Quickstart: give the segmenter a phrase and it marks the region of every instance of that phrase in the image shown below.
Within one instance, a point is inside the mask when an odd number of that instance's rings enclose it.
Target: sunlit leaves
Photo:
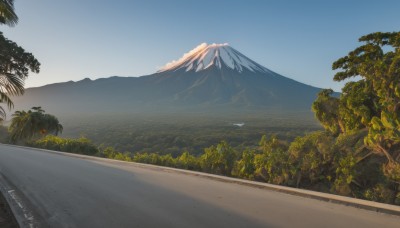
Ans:
[[[68,139],[62,138],[52,135],[47,135],[47,136],[38,140],[29,143],[30,146],[47,149],[60,151],[74,153],[89,155],[94,155],[98,153],[98,149],[97,148],[91,141],[86,138],[82,137],[78,139]],[[112,148],[108,148],[108,152],[113,149]]]
[[[386,157],[388,162],[385,168],[387,175],[395,181],[400,182],[400,177],[396,174],[390,174],[390,172],[396,173],[396,168],[400,162],[400,32],[383,33],[377,32],[361,37],[358,41],[366,43],[352,51],[346,56],[335,61],[332,68],[339,71],[334,75],[334,80],[339,81],[355,76],[359,76],[363,79],[358,82],[351,82],[347,83],[343,90],[343,94],[340,98],[339,113],[339,118],[346,126],[346,130],[353,128],[362,128],[364,125],[368,130],[368,134],[365,138],[365,144],[370,147],[373,151]],[[362,87],[353,87],[358,84]],[[382,46],[386,46],[385,51]]]
[[[318,94],[317,99],[313,102],[312,106],[312,110],[314,111],[316,117],[320,122],[326,130],[330,131],[332,134],[337,134],[344,130],[342,130],[339,124],[339,99],[331,96],[334,90],[329,89],[325,89]]]
[[[231,175],[235,162],[237,158],[237,153],[227,142],[223,141],[216,146],[212,146],[204,150],[204,154],[200,158],[200,164],[202,169],[207,172],[211,172],[219,174]]]

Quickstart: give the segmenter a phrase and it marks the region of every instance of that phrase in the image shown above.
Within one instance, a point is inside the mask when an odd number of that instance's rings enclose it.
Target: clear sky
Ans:
[[[16,11],[21,21],[15,28],[0,26],[5,36],[16,42],[34,55],[42,64],[40,74],[31,74],[26,83],[26,87],[34,87],[56,82],[77,81],[87,77],[93,79],[112,76],[140,76],[153,73],[167,63],[181,56],[201,43],[228,43],[233,47],[258,63],[278,73],[304,83],[318,87],[329,88],[339,91],[343,84],[332,82],[334,72],[330,69],[332,62],[358,46],[357,39],[361,36],[372,32],[400,31],[400,1],[378,0],[278,0],[273,1],[265,0],[143,0],[139,1],[133,0],[15,0]]]

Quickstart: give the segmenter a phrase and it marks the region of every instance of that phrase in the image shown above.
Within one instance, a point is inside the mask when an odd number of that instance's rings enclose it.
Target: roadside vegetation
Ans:
[[[86,138],[82,137],[78,139],[71,139],[63,138],[52,135],[48,135],[43,138],[34,141],[30,141],[26,142],[27,147],[28,146],[39,148],[59,151],[64,152],[75,153],[87,155],[94,155],[98,154],[98,150],[97,146],[92,143],[91,141]]]
[[[361,153],[359,149],[364,143],[365,132],[350,134],[344,136],[336,137],[325,131],[317,131],[297,138],[291,143],[280,140],[275,136],[267,137],[262,137],[255,149],[248,149],[241,151],[236,150],[224,141],[205,149],[201,154],[196,156],[186,151],[177,157],[170,154],[120,152],[111,147],[97,147],[87,139],[65,139],[50,135],[28,144],[30,146],[67,152],[91,155],[124,161],[144,163],[204,172],[288,186],[348,196],[375,201],[400,205],[400,196],[394,182],[385,173],[386,161],[384,157],[373,153],[369,155]]]

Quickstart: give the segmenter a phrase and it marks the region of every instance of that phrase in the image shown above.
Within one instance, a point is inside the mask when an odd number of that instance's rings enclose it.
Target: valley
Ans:
[[[252,115],[239,115],[223,116],[200,114],[185,115],[176,113],[174,114],[148,114],[146,115],[137,113],[128,115],[118,115],[112,116],[102,115],[83,117],[66,118],[60,119],[65,127],[62,137],[76,138],[82,136],[89,138],[97,145],[101,145],[105,147],[109,146],[113,147],[119,151],[135,153],[138,152],[150,152],[162,154],[171,154],[178,157],[184,150],[196,155],[203,153],[204,149],[225,140],[238,150],[241,150],[247,147],[253,147],[257,145],[263,135],[271,136],[273,133],[281,139],[288,141],[292,141],[295,137],[304,135],[309,132],[322,129],[311,114],[304,114],[301,122],[293,116],[273,115],[258,116]],[[232,125],[237,122],[245,122],[244,126],[240,127]],[[299,118],[299,114],[295,115]]]

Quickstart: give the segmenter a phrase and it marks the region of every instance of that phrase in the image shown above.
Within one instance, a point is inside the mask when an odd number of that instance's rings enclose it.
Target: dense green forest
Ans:
[[[64,125],[62,136],[68,138],[77,138],[82,137],[90,139],[94,144],[103,147],[112,147],[119,151],[133,153],[139,152],[146,153],[170,154],[173,156],[179,156],[183,151],[187,151],[195,155],[200,155],[204,149],[223,141],[227,141],[231,146],[237,150],[242,150],[248,148],[254,148],[263,135],[269,136],[274,135],[278,136],[281,140],[291,141],[298,137],[314,131],[323,129],[315,119],[307,118],[302,118],[302,122],[293,117],[274,116],[267,113],[263,115],[240,117],[223,117],[178,115],[172,116],[144,116],[140,115],[118,116],[111,118],[108,116],[101,116],[64,118],[59,121]],[[0,131],[0,142],[6,142],[6,130],[4,130],[2,135]],[[245,125],[241,127],[235,126],[234,123],[244,123]],[[310,116],[310,112],[304,115]]]
[[[187,151],[195,155],[201,154],[204,148],[214,145],[224,140],[228,142],[236,149],[240,150],[250,147],[255,147],[263,134],[269,136],[273,134],[284,140],[291,141],[296,137],[323,128],[314,120],[301,122],[293,117],[289,118],[281,118],[274,116],[267,118],[261,116],[251,117],[229,117],[191,116],[185,115],[145,117],[140,115],[133,115],[131,116],[117,116],[112,119],[108,117],[94,116],[90,118],[77,117],[72,120],[63,120],[63,125],[66,126],[62,136],[72,138],[83,136],[90,139],[96,144],[105,147],[111,146],[119,151],[127,152],[150,152],[162,154],[169,154],[176,156],[180,155],[183,151]],[[232,124],[242,122],[246,125],[240,127]]]

